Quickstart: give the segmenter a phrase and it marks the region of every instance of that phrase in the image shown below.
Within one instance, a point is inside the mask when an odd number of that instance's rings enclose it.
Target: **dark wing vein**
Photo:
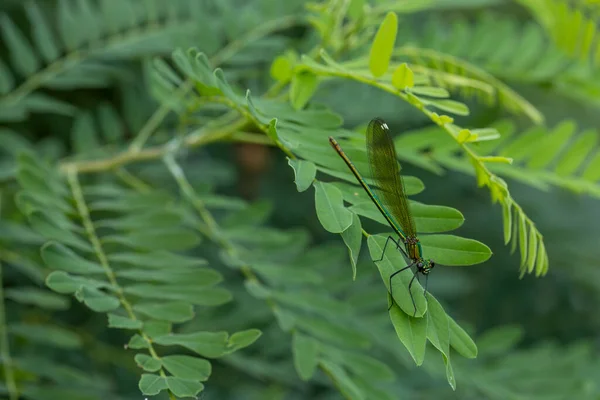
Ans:
[[[396,154],[394,144],[387,125],[383,120],[376,118],[369,123],[367,131],[367,151],[372,177],[376,184],[375,192],[390,214],[399,224],[406,235],[416,237],[416,231],[415,224],[410,211],[402,177],[400,173],[401,169]]]

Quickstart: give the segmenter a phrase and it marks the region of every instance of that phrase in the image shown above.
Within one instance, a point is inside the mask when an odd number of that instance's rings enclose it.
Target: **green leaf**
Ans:
[[[481,129],[474,129],[470,130],[472,135],[471,136],[471,142],[479,142],[492,141],[501,138],[501,134],[494,128],[483,128]],[[495,157],[486,157],[483,159],[489,159]],[[501,159],[504,157],[496,157],[495,158]]]
[[[128,235],[108,235],[103,238],[103,243],[115,243],[136,249],[158,251],[162,250],[169,251],[178,251],[187,250],[196,246],[202,241],[196,233],[191,230],[176,228],[169,229],[152,230],[143,230],[126,233]]]
[[[445,355],[442,355],[442,357],[446,367],[446,374],[447,380],[453,390],[456,390],[456,381],[452,365],[450,361],[450,357]]]
[[[294,360],[294,365],[298,374],[302,380],[307,381],[313,376],[319,361],[319,343],[312,337],[296,332],[293,336],[292,343],[292,348]]]
[[[512,226],[513,220],[512,222],[511,204],[502,203],[503,217],[503,225],[504,243],[505,245],[509,243],[512,235]]]
[[[273,310],[273,312],[281,329],[285,332],[289,332],[295,325],[295,319],[294,314],[276,306]]]
[[[33,229],[50,240],[55,240],[81,250],[87,251],[91,251],[91,247],[89,243],[84,240],[79,236],[69,231],[64,229],[64,227],[60,227],[49,221],[48,217],[40,213],[36,212],[29,215],[29,220]]]
[[[71,132],[71,143],[73,148],[76,153],[90,153],[101,147],[100,146],[100,141],[97,133],[92,115],[88,112],[82,112],[77,115],[74,121]]]
[[[323,319],[306,315],[296,315],[296,322],[298,326],[308,333],[327,342],[338,344],[343,347],[367,348],[371,345],[368,337],[361,331],[354,328],[346,322],[341,322],[334,318]]]
[[[357,214],[353,214],[353,219],[352,223],[341,235],[349,251],[350,260],[352,266],[353,280],[356,280],[357,264],[360,250],[362,242],[362,228],[361,224],[360,219]]]
[[[33,287],[15,287],[5,290],[5,297],[21,304],[32,305],[43,309],[54,310],[65,310],[69,308],[70,302],[68,298],[64,296],[46,290]]]
[[[77,277],[72,276],[62,271],[54,271],[47,276],[46,281],[46,285],[51,289],[57,292],[65,294],[70,294],[75,292],[82,287],[89,287],[93,288],[110,287],[106,282],[96,280]]]
[[[591,159],[587,165],[584,171],[583,170],[582,178],[592,182],[594,182],[600,179],[600,151],[597,151]]]
[[[257,110],[251,96],[251,91],[247,89],[246,94],[246,102],[248,110],[253,117],[261,124],[267,125],[265,124],[273,125],[273,129],[268,129],[267,134],[276,144],[278,141],[277,133],[275,128],[277,120],[276,118],[270,119],[262,113]]]
[[[139,303],[134,305],[134,310],[155,319],[163,320],[175,323],[181,323],[189,320],[194,317],[194,313],[192,305],[184,302],[166,302],[164,303]]]
[[[154,338],[155,343],[163,345],[180,345],[205,357],[214,358],[227,354],[250,345],[260,337],[261,333],[258,329],[249,329],[249,330],[237,332],[229,337],[226,332],[198,332],[187,334],[171,334],[167,336],[161,336]]]
[[[449,316],[447,316],[449,324],[450,334],[450,345],[460,354],[465,357],[470,358],[476,358],[478,351],[476,345],[468,334]]]
[[[222,288],[199,288],[195,285],[183,285],[179,284],[175,285],[139,284],[134,285],[125,286],[125,292],[143,298],[159,300],[163,300],[182,301],[197,305],[214,306],[223,304],[231,300],[232,297],[230,292]]]
[[[51,325],[19,323],[13,323],[9,325],[9,331],[10,333],[31,341],[64,349],[75,349],[81,347],[83,343],[80,337],[74,333],[66,329]]]
[[[259,200],[254,202],[240,210],[231,213],[220,222],[220,225],[224,228],[232,228],[240,226],[257,226],[266,223],[268,219],[271,215],[273,210],[273,202],[263,200]]]
[[[406,88],[412,88],[414,85],[414,74],[412,70],[408,66],[406,63],[401,63],[394,71],[392,77],[392,85],[400,90],[404,90]],[[415,90],[411,91],[416,94],[423,93],[423,91]]]
[[[348,17],[354,20],[360,20],[363,16],[365,12],[364,5],[365,7],[366,0],[350,0],[350,3],[348,7],[347,13]]]
[[[527,259],[527,223],[524,214],[519,213],[518,218],[518,239],[521,261],[521,267],[524,269]]]
[[[379,77],[387,72],[396,39],[398,24],[397,15],[393,12],[388,12],[377,32],[371,47],[369,57],[369,68],[374,77]]]
[[[20,133],[13,130],[4,128],[0,128],[0,149],[2,149],[4,154],[6,153],[16,157],[21,152],[25,152],[34,151],[31,142]]]
[[[546,132],[544,128],[538,126],[530,129],[517,136],[515,140],[512,141],[507,145],[500,149],[499,154],[496,155],[511,157],[515,160],[522,160],[537,152],[541,140],[546,136]]]
[[[24,76],[29,76],[34,74],[40,67],[40,63],[33,48],[26,37],[10,18],[5,13],[0,20],[0,25],[3,35],[4,42],[8,48],[8,55],[11,59],[12,64],[19,73]]]
[[[8,67],[0,60],[0,94],[5,94],[11,91],[15,84],[15,79]],[[0,121],[7,119],[6,117],[10,116],[18,120],[26,118],[26,113],[24,109],[18,105],[13,107],[4,106],[4,113],[0,111]]]
[[[522,339],[524,335],[524,331],[522,327],[515,325],[507,325],[496,328],[490,329],[480,336],[478,338],[480,352],[485,356],[491,356],[503,354],[512,350]]]
[[[140,390],[141,390],[142,394],[151,396],[156,395],[162,391],[168,388],[168,386],[165,378],[152,374],[142,374],[141,378],[138,385]]]
[[[211,363],[207,360],[185,355],[169,355],[161,358],[162,364],[173,376],[183,379],[202,381],[206,381],[211,374],[212,370]]]
[[[313,185],[315,188],[315,205],[318,219],[326,230],[332,233],[340,233],[346,230],[352,223],[352,213],[343,206],[343,199],[341,191],[331,184],[316,181]]]
[[[180,345],[204,357],[212,358],[216,358],[228,353],[227,345],[228,341],[228,333],[223,331],[221,332],[197,332],[185,334],[175,333],[163,336],[154,337],[154,342],[160,345],[170,346],[175,345]]]
[[[271,296],[279,302],[308,311],[319,313],[326,315],[347,315],[351,309],[346,304],[334,298],[326,293],[319,293],[312,290],[308,290],[296,289],[297,290],[274,291],[276,290],[271,291]]]
[[[332,184],[342,191],[345,202],[346,201],[353,204],[372,202],[362,187],[341,182],[334,182]],[[403,178],[407,195],[414,195],[420,193],[424,190],[424,184],[419,178],[408,176]],[[355,182],[355,180],[350,182]]]
[[[492,253],[488,246],[480,242],[474,240],[451,235],[425,235],[419,238],[421,242],[425,256],[444,266],[463,266],[472,265],[484,262],[490,258]]]
[[[274,284],[310,283],[315,284],[322,283],[323,280],[320,274],[308,269],[290,268],[286,268],[279,264],[270,264],[263,262],[259,262],[252,265],[253,270],[270,282]]]
[[[425,354],[427,338],[428,318],[415,318],[405,313],[394,303],[389,312],[390,318],[398,337],[411,355],[417,366],[419,366],[423,364]]]
[[[166,378],[167,385],[169,389],[175,396],[182,397],[194,397],[200,392],[204,389],[204,385],[201,383],[194,380],[188,380],[170,376]]]
[[[122,316],[115,314],[109,313],[108,316],[109,327],[113,328],[124,329],[141,329],[143,325],[142,321],[138,320],[133,320],[127,317]]]
[[[139,281],[154,281],[164,283],[180,283],[190,285],[197,285],[197,287],[203,287],[212,286],[222,281],[222,274],[212,269],[206,268],[172,267],[172,268],[163,270],[131,269],[120,270],[116,273],[118,277]]]
[[[394,373],[390,367],[384,363],[373,357],[359,352],[350,351],[345,349],[341,349],[321,343],[320,348],[323,355],[321,358],[328,359],[334,362],[338,363],[346,368],[362,379],[376,381],[386,381],[390,382],[394,381],[395,377]]]
[[[39,51],[42,55],[45,61],[49,63],[57,59],[60,55],[60,51],[57,45],[51,28],[36,2],[27,2],[25,6],[26,11],[31,23],[32,33],[34,41]]]
[[[293,65],[289,57],[283,56],[276,57],[271,65],[270,72],[271,77],[275,80],[281,83],[285,83],[289,81],[292,76],[292,69]]]
[[[249,346],[255,342],[262,334],[261,330],[255,329],[248,329],[248,330],[237,332],[232,335],[231,336],[228,343],[228,352],[232,352]]]
[[[277,123],[278,119],[276,118],[272,118],[269,122],[267,132],[268,137],[275,143],[279,143],[280,142],[278,133],[277,128]],[[285,141],[284,144],[286,144]]]
[[[424,289],[416,279],[412,283],[411,289],[409,294],[408,286],[414,275],[410,269],[406,269],[395,276],[392,280],[393,289],[391,290],[394,301],[407,315],[418,317],[422,317],[425,313],[427,309],[427,304],[424,295]],[[383,252],[387,237],[370,235],[367,241],[372,260],[378,260],[383,257],[381,261],[375,263],[379,271],[388,293],[390,292],[390,276],[394,273],[402,268],[406,267],[406,263],[399,250],[395,249],[395,244],[389,241],[384,255]]]
[[[243,104],[242,97],[236,94],[233,89],[229,84],[226,79],[222,69],[219,68],[215,69],[213,74],[215,78],[216,85],[223,94],[227,98],[238,104]]]
[[[410,88],[410,92],[416,95],[421,96],[425,96],[439,98],[447,98],[451,96],[447,89],[442,88],[438,87],[426,86],[415,86]]]
[[[96,221],[96,227],[104,227],[122,230],[132,230],[147,229],[147,227],[160,228],[169,228],[175,225],[180,225],[183,221],[183,217],[179,214],[173,211],[165,210],[151,210],[142,212],[119,216],[118,218],[101,220]]]
[[[572,175],[577,171],[597,145],[598,141],[598,136],[596,130],[587,130],[578,136],[574,143],[570,145],[566,153],[560,159],[556,166],[556,173],[561,176],[567,176]]]
[[[144,322],[143,331],[152,338],[165,335],[170,334],[172,330],[172,325],[169,321],[155,320],[148,320]]]
[[[302,192],[308,189],[314,180],[316,176],[316,167],[314,163],[307,161],[296,159],[288,159],[288,164],[293,168],[295,175],[295,181],[297,188],[297,192]]]
[[[75,292],[76,299],[85,303],[89,308],[96,312],[104,312],[111,311],[118,308],[120,306],[120,302],[118,298],[106,294],[95,288],[87,286],[83,286]]]
[[[538,247],[538,242],[536,233],[536,229],[529,229],[529,235],[527,243],[528,248],[527,249],[527,269],[528,273],[532,273],[535,266],[536,260],[536,254]]]
[[[135,361],[138,366],[146,371],[150,372],[154,372],[158,371],[161,367],[161,361],[148,355],[139,353],[135,355]]]
[[[540,169],[546,167],[566,145],[576,130],[576,125],[574,121],[568,120],[561,123],[550,133],[536,143],[536,151],[531,153],[531,157],[526,167],[533,169]]]
[[[452,230],[461,226],[464,222],[464,218],[460,211],[449,207],[423,204],[411,201],[410,207],[418,232],[424,233],[441,232]],[[383,216],[371,201],[355,204],[349,208],[352,211],[387,226],[390,226]]]
[[[300,110],[304,108],[316,91],[318,84],[317,76],[311,72],[306,70],[302,70],[293,75],[290,90],[290,102],[295,110]]]
[[[100,125],[100,130],[106,142],[111,143],[119,143],[123,141],[125,134],[124,130],[125,128],[123,121],[121,120],[114,107],[105,103],[98,107],[98,121]]]
[[[271,297],[272,293],[270,289],[265,286],[261,284],[256,280],[245,280],[244,285],[249,294],[254,297],[258,299],[265,299]]]
[[[427,294],[428,306],[428,310],[427,317],[428,321],[427,326],[427,337],[432,344],[443,354],[449,358],[450,334],[449,322],[447,316],[447,315],[441,305],[430,293]]]
[[[132,211],[138,212],[152,210],[158,208],[163,208],[170,205],[174,200],[168,194],[161,192],[153,192],[149,193],[129,193],[93,201],[88,204],[91,211],[97,211],[133,212]]]
[[[346,398],[354,400],[361,400],[365,399],[364,395],[347,374],[343,368],[338,365],[327,360],[320,359],[319,363],[323,369],[331,378],[334,382],[336,386]]]
[[[134,334],[131,338],[126,347],[128,348],[135,349],[147,349],[150,347],[148,342],[143,337],[138,334]]]
[[[207,264],[206,260],[199,258],[186,256],[165,251],[152,251],[147,253],[131,252],[115,253],[108,255],[108,258],[111,263],[114,262],[136,266],[148,269],[148,268],[161,270],[168,266],[172,266],[180,268],[193,268]]]
[[[79,274],[105,274],[105,270],[97,263],[86,260],[65,246],[57,242],[51,241],[44,245],[41,250],[42,258],[48,267],[55,270],[62,270],[70,273]]]
[[[427,100],[421,99],[425,105],[429,105],[444,111],[457,115],[468,116],[470,112],[468,106],[463,103],[457,101],[451,100]]]

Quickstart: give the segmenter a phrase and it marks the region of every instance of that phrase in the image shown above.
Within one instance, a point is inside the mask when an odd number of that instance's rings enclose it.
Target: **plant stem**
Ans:
[[[68,181],[75,203],[77,210],[89,240],[93,248],[97,258],[104,270],[110,284],[112,292],[115,294],[130,319],[134,321],[139,321],[129,300],[125,297],[124,292],[117,281],[116,275],[109,263],[108,258],[104,250],[97,234],[87,206],[85,200],[82,189],[79,183],[76,169],[71,167],[66,171]],[[140,328],[139,335],[148,343],[148,350],[151,356],[155,359],[160,360],[160,359],[153,346],[150,337]],[[162,367],[159,372],[161,377],[167,378],[163,368]],[[175,399],[170,391],[169,392],[170,397]]]
[[[172,156],[168,156],[163,159],[167,167],[180,187],[183,193],[194,207],[205,224],[207,237],[223,249],[230,258],[239,260],[238,253],[234,245],[220,233],[220,227],[201,199],[196,194],[193,188],[187,179],[183,170],[177,163]],[[251,269],[250,265],[243,263],[240,269],[248,281],[253,282],[259,282],[258,278]],[[276,304],[270,299],[265,300],[269,306],[273,311],[277,308]]]
[[[79,173],[84,173],[99,172],[114,169],[131,163],[136,162],[158,159],[168,153],[170,144],[168,143],[163,145],[148,148],[138,151],[127,150],[110,158],[97,160],[68,162],[62,163],[59,167],[61,171],[66,172],[73,169]],[[246,120],[238,120],[237,122],[223,128],[216,129],[203,135],[189,136],[184,139],[184,144],[188,147],[198,147],[205,144],[221,140],[230,136],[235,132],[246,124]]]

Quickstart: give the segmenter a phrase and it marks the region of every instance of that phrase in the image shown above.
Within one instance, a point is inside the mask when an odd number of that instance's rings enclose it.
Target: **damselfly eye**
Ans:
[[[417,263],[417,267],[420,268],[424,267],[423,266],[423,264],[424,263],[421,262]]]
[[[432,261],[430,261],[430,268],[433,268],[435,265],[436,264]]]

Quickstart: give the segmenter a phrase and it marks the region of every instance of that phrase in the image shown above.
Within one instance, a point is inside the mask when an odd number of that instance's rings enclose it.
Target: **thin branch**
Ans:
[[[139,321],[129,300],[125,297],[123,288],[119,284],[98,236],[92,220],[84,197],[83,192],[78,180],[77,170],[71,167],[67,171],[67,178],[75,203],[78,212],[87,235],[88,239],[92,245],[97,258],[105,272],[111,286],[112,292],[116,295],[128,316],[132,321]],[[148,345],[148,350],[151,356],[157,360],[161,360],[156,352],[150,338],[141,328],[138,332]],[[159,372],[161,377],[166,378],[166,374],[162,367]],[[174,398],[169,390],[170,398]]]
[[[169,143],[166,144],[137,151],[128,150],[109,158],[97,160],[64,162],[58,167],[62,172],[66,172],[70,170],[75,170],[79,173],[87,173],[98,172],[115,169],[131,163],[159,159],[165,156],[169,150]],[[196,134],[187,136],[184,140],[185,147],[194,148],[210,143],[225,139],[231,136],[238,130],[247,124],[246,120],[241,119],[235,123],[206,132],[201,135],[196,132]]]

